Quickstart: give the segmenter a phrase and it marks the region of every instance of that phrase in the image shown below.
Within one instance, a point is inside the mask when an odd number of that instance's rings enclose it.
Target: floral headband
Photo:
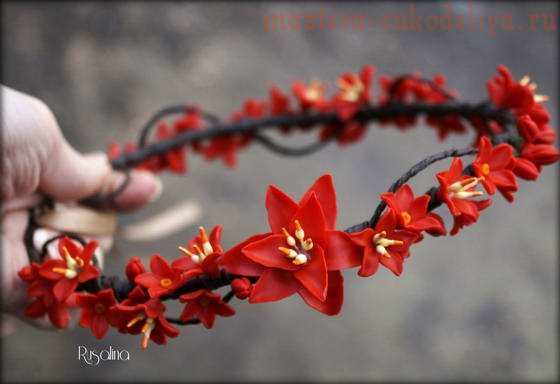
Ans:
[[[337,206],[334,183],[329,173],[319,177],[299,200],[293,199],[276,186],[268,187],[265,203],[270,227],[225,250],[220,241],[222,226],[215,226],[209,233],[201,226],[197,237],[178,247],[182,255],[170,261],[157,254],[152,256],[148,270],[136,256],[126,263],[124,278],[103,276],[93,256],[98,243],[71,236],[57,237],[59,255],[31,255],[32,262],[18,273],[28,285],[27,292],[31,302],[24,311],[28,317],[47,316],[55,327],[64,328],[69,324],[69,307],[78,306],[81,312],[80,325],[90,328],[95,338],[102,339],[111,327],[122,333],[142,335],[141,347],[146,348],[150,340],[160,345],[180,334],[175,325],[200,324],[212,329],[216,316],[227,317],[236,313],[229,303],[233,297],[253,303],[273,302],[298,294],[308,306],[327,315],[338,315],[343,302],[343,269],[356,268],[360,277],[373,276],[381,265],[399,276],[413,246],[427,235],[442,236],[447,233],[443,220],[434,210],[445,205],[453,217],[451,236],[477,221],[481,212],[491,204],[491,197],[497,191],[511,203],[518,188],[517,179],[537,180],[542,167],[560,160],[560,153],[553,144],[556,134],[549,124],[549,114],[542,104],[547,97],[535,94],[536,85],[526,77],[517,82],[506,67],[498,66],[498,75],[487,82],[489,101],[474,104],[457,101],[457,92],[449,90],[442,75],[428,81],[415,74],[396,77],[380,76],[379,98],[375,101],[370,97],[375,68],[367,65],[358,74],[345,73],[336,80],[337,92],[328,97],[325,84],[315,80],[308,84],[294,82],[290,96],[274,85],[266,101],[249,99],[226,122],[194,106],[171,106],[158,111],[143,128],[137,144],[110,145],[108,152],[113,168],[122,170],[137,169],[186,173],[186,151],[200,155],[209,160],[222,159],[227,166],[234,167],[238,151],[255,142],[283,155],[300,156],[318,150],[333,140],[342,146],[360,141],[372,121],[406,130],[422,115],[442,140],[452,133],[464,133],[471,126],[477,134],[475,142],[466,149],[452,149],[429,156],[410,168],[383,193],[371,218],[344,230],[336,226]],[[438,184],[422,194],[415,194],[407,182],[430,165],[448,158],[452,159],[449,167],[435,174]],[[265,135],[265,130],[274,128],[285,134],[318,130],[318,140],[312,144],[294,147],[282,144]],[[186,305],[178,317],[169,317],[163,301],[178,300]],[[473,162],[465,166],[461,157],[474,156]],[[108,198],[113,198],[124,189],[125,183]],[[155,138],[149,139],[152,128],[156,128]],[[220,293],[221,288],[230,288],[226,294]]]

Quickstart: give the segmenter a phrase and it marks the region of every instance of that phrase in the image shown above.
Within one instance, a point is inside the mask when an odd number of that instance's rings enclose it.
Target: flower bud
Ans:
[[[248,297],[250,294],[252,290],[252,285],[248,278],[242,277],[244,278],[235,278],[231,283],[231,287],[236,297],[240,299],[244,299]]]
[[[134,280],[136,276],[145,272],[145,269],[140,258],[136,256],[135,256],[130,259],[125,268],[125,271],[126,275],[130,282],[134,282]]]

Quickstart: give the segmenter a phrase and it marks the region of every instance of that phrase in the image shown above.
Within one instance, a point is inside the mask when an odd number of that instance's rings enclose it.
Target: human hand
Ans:
[[[73,149],[65,139],[52,112],[45,103],[33,97],[1,85],[2,99],[2,122],[3,142],[1,194],[2,200],[1,212],[2,216],[2,311],[21,316],[26,302],[25,285],[19,278],[17,272],[30,262],[23,240],[29,217],[28,209],[41,201],[41,195],[46,195],[57,201],[75,201],[94,195],[107,195],[119,187],[124,181],[125,175],[112,169],[104,153],[96,153],[84,155]],[[127,210],[136,209],[157,198],[161,190],[161,182],[150,173],[141,171],[132,171],[127,186],[112,202],[111,208],[118,210]]]

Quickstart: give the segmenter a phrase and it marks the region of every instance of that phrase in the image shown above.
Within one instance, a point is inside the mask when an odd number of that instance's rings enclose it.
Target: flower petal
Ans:
[[[306,200],[306,201],[296,212],[293,217],[293,221],[298,220],[304,230],[306,237],[312,238],[314,242],[321,243],[324,239],[324,234],[327,227],[324,215],[319,202],[315,193],[311,192],[310,196]],[[296,230],[292,221],[290,228],[294,231]]]
[[[323,301],[326,299],[327,287],[327,269],[323,251],[320,246],[317,245],[313,247],[311,254],[311,258],[307,264],[306,264],[299,270],[294,273],[294,277],[300,282],[302,286],[306,289],[319,300]]]
[[[153,273],[159,276],[167,277],[173,275],[173,273],[172,269],[167,262],[161,255],[157,254],[156,254],[152,256],[150,263],[150,267]]]
[[[310,294],[308,290],[304,289],[298,290],[298,293],[305,302],[311,307],[322,313],[331,316],[335,315],[339,313],[343,303],[343,278],[340,271],[330,271],[328,274],[328,287],[326,299],[325,301],[320,301],[314,296]]]
[[[292,295],[300,288],[300,286],[296,279],[293,277],[291,273],[283,271],[269,269],[265,271],[254,286],[249,299],[249,303],[258,303],[276,301],[283,299]]]
[[[268,219],[271,230],[275,233],[280,233],[283,226],[284,227],[288,227],[290,221],[299,206],[288,196],[282,191],[276,187],[271,185],[267,190],[266,199],[266,207],[268,214]]]
[[[366,246],[364,249],[362,263],[360,268],[357,274],[362,277],[367,277],[371,276],[377,272],[379,265],[379,254],[374,250],[373,246]]]
[[[107,321],[103,316],[99,315],[95,315],[92,319],[91,328],[93,334],[97,339],[101,339],[106,335],[109,328],[109,325]]]
[[[248,258],[254,262],[266,267],[283,269],[284,270],[296,270],[300,267],[295,266],[279,249],[279,247],[287,247],[286,239],[284,235],[271,235],[263,239],[250,243],[242,249],[242,253]]]
[[[71,293],[73,293],[78,285],[78,279],[75,278],[73,279],[62,278],[55,284],[53,289],[53,293],[56,299],[61,303],[65,301],[69,297]]]
[[[254,262],[242,254],[242,249],[247,245],[253,242],[261,240],[271,235],[269,232],[265,234],[258,234],[251,237],[238,244],[223,254],[218,261],[218,264],[226,269],[229,273],[238,274],[244,276],[259,276],[264,272],[265,268],[261,265]]]
[[[336,226],[337,205],[336,200],[336,193],[333,181],[332,175],[326,174],[317,179],[311,187],[307,191],[301,199],[299,205],[302,206],[310,197],[312,192],[315,192],[315,194],[323,211],[327,227],[328,228],[333,230]]]
[[[356,267],[361,264],[361,249],[352,239],[347,233],[340,231],[325,231],[324,251],[326,264],[329,271],[334,270],[338,270]]]

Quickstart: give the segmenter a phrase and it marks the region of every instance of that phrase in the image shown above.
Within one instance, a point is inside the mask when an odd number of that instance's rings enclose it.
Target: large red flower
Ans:
[[[141,287],[136,286],[130,293],[127,299],[111,308],[111,321],[113,325],[117,326],[120,332],[132,334],[143,334],[142,342],[141,344],[143,349],[147,348],[149,340],[153,341],[157,344],[166,344],[168,336],[172,338],[179,336],[179,330],[170,324],[166,319],[164,315],[166,309],[159,299],[155,298],[150,298]]]
[[[148,289],[149,296],[156,298],[171,293],[178,288],[183,285],[184,282],[195,274],[191,272],[185,272],[180,269],[170,266],[164,258],[157,254],[152,256],[150,263],[151,272],[146,272],[136,276],[134,281],[138,284]]]
[[[479,212],[492,204],[490,199],[475,201],[477,200],[470,200],[470,198],[482,195],[484,192],[475,190],[476,186],[480,180],[480,178],[463,175],[463,164],[461,158],[455,157],[452,162],[448,171],[441,172],[436,175],[440,185],[438,196],[448,207],[454,218],[454,226],[449,234],[454,235],[464,226],[472,224],[476,222],[479,216]]]
[[[180,316],[181,321],[186,321],[191,319],[198,318],[207,329],[212,328],[215,320],[216,315],[227,317],[234,315],[235,311],[233,308],[223,301],[220,295],[211,292],[207,290],[199,290],[194,292],[181,295],[180,297],[180,301],[186,304]]]
[[[105,289],[95,294],[83,293],[77,295],[77,303],[81,308],[81,315],[79,323],[82,327],[90,328],[94,336],[98,339],[102,339],[106,334],[109,328],[110,322],[110,309],[117,303],[112,289]]]
[[[381,194],[381,199],[386,202],[390,209],[394,211],[396,215],[398,228],[404,229],[415,232],[420,233],[424,231],[434,235],[445,235],[446,231],[442,220],[440,216],[434,213],[428,212],[428,206],[430,199],[430,195],[423,195],[415,198],[412,189],[408,184],[403,184],[395,193],[389,192]]]
[[[513,148],[508,144],[503,143],[493,147],[490,141],[487,137],[481,137],[479,144],[478,154],[472,164],[475,175],[479,178],[487,193],[491,195],[495,193],[497,188],[502,193],[504,197],[510,201],[513,200],[512,192],[516,192],[518,188],[515,176],[511,169],[513,168]]]
[[[331,175],[324,175],[318,179],[297,204],[279,189],[273,186],[269,187],[266,199],[266,204],[271,233],[264,235],[257,235],[250,241],[246,241],[241,254],[238,246],[224,256],[222,262],[230,272],[248,276],[260,276],[251,293],[249,301],[255,303],[281,300],[297,292],[311,307],[330,315],[338,313],[342,304],[342,277],[339,270],[359,265],[361,260],[359,247],[354,244],[348,234],[335,230],[336,210],[336,197]]]
[[[404,259],[409,256],[409,247],[420,237],[417,233],[404,230],[397,230],[397,214],[392,210],[388,210],[380,219],[374,229],[368,228],[360,232],[351,235],[352,239],[363,248],[363,253],[361,265],[358,275],[365,277],[373,275],[377,270],[380,263],[390,270],[398,277],[402,272]]]
[[[209,237],[203,227],[199,227],[199,235],[190,241],[186,247],[178,247],[186,255],[177,259],[172,262],[172,267],[182,271],[190,271],[190,276],[205,273],[215,277],[219,275],[219,269],[217,261],[222,254],[223,250],[220,244],[220,239],[222,230],[222,226],[215,226],[212,230]]]
[[[92,264],[92,256],[98,244],[96,241],[91,241],[82,247],[67,237],[64,237],[58,241],[58,249],[60,256],[64,259],[52,259],[45,262],[41,267],[39,272],[41,276],[49,280],[56,282],[53,288],[54,295],[59,302],[64,302],[75,290],[78,284],[98,277],[100,273],[99,269]]]

